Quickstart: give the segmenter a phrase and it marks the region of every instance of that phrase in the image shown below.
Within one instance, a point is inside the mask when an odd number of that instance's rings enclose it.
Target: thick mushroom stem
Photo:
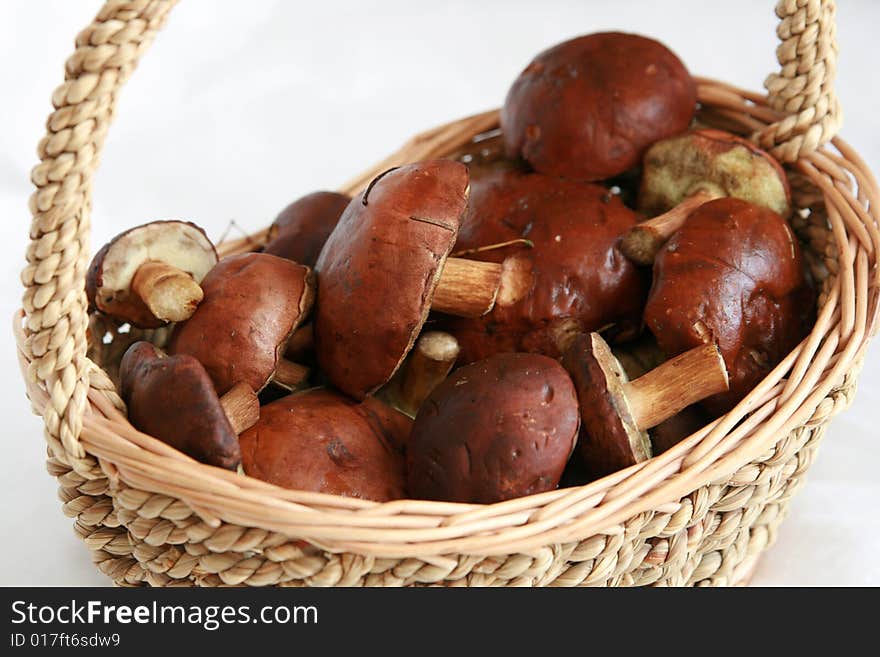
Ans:
[[[624,255],[637,264],[646,265],[652,264],[658,252],[674,233],[682,227],[690,214],[706,202],[719,198],[721,194],[706,187],[701,187],[682,200],[677,206],[662,214],[638,224],[622,237],[619,248]]]
[[[309,368],[281,357],[277,362],[275,372],[272,378],[272,382],[285,388],[292,390],[305,381],[308,377],[310,372]]]
[[[393,404],[401,411],[413,418],[424,401],[435,387],[446,378],[456,361],[460,351],[458,341],[450,334],[439,331],[431,331],[422,334],[408,357],[401,373],[395,380],[390,395]]]
[[[203,298],[202,288],[188,273],[178,268],[160,261],[147,261],[139,267],[132,280],[131,288],[135,295],[142,300],[153,315],[158,319],[169,322],[181,322],[190,318]]]
[[[712,343],[697,347],[671,359],[638,378],[625,384],[623,388],[632,418],[638,430],[643,431],[658,425],[693,404],[711,395],[727,391],[729,387],[728,373],[722,356],[716,345]]]
[[[503,263],[486,262],[452,257],[448,258],[435,291],[431,308],[436,311],[458,316],[475,318],[485,315],[493,309],[496,302],[506,305],[516,302],[529,288],[531,281],[529,272],[522,261],[514,256],[506,259]]]
[[[235,433],[239,434],[256,424],[259,419],[260,406],[258,397],[249,385],[243,382],[237,384],[220,398],[220,403]]]

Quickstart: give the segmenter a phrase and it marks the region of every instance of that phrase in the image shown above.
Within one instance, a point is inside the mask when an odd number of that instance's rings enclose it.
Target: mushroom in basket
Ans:
[[[131,345],[123,357],[120,365],[121,395],[127,405],[128,418],[134,427],[167,443],[199,461],[228,469],[234,469],[240,464],[241,456],[237,435],[255,423],[259,415],[259,404],[255,392],[244,384],[236,385],[219,399],[207,372],[196,359],[187,355],[167,356],[151,343],[140,341]]]
[[[415,498],[474,503],[491,503],[555,489],[574,449],[579,423],[577,396],[570,377],[556,360],[538,354],[509,353],[496,355],[460,368],[432,391],[417,414],[407,447],[408,493]]]
[[[685,67],[675,54],[655,40],[632,34],[609,32],[583,36],[559,44],[539,54],[525,69],[511,87],[502,108],[500,120],[508,154],[524,158],[538,172],[574,179],[593,181],[608,179],[638,165],[646,149],[656,141],[685,132],[696,110],[696,85]]]
[[[309,312],[314,298],[314,276],[311,269],[279,257],[261,253],[247,253],[223,258],[202,281],[204,299],[190,319],[176,325],[168,343],[169,353],[193,355],[206,369],[219,393],[223,394],[239,382],[244,382],[258,393],[270,382],[291,389],[302,383],[308,376],[308,369],[283,357],[288,340]]]
[[[86,279],[86,291],[90,307],[123,322],[127,322],[139,328],[157,328],[169,322],[180,322],[190,317],[203,297],[203,291],[199,284],[217,262],[217,254],[213,245],[201,228],[191,223],[179,221],[155,221],[128,230],[118,235],[97,252],[90,265]]]
[[[347,195],[329,191],[319,191],[304,196],[285,207],[276,218],[270,228],[268,241],[262,252],[285,258],[309,267],[313,268],[323,246],[351,199]]]
[[[448,257],[457,237],[468,196],[468,178],[466,166],[450,160],[437,160],[399,167],[380,175],[350,203],[322,250],[316,266],[320,282],[313,326],[317,359],[320,369],[334,386],[358,400],[373,393],[390,379],[412,346],[431,309],[468,317],[485,314],[508,289],[517,290],[520,273],[499,263]]]
[[[240,436],[243,469],[246,474],[283,487],[381,501],[405,498],[405,465],[403,451],[412,423],[410,419],[371,396],[359,403],[328,389],[317,388],[286,396],[262,407],[259,422]]]
[[[599,185],[534,174],[500,172],[474,183],[456,249],[461,251],[480,250],[472,257],[505,263],[509,269],[523,272],[516,294],[500,295],[490,313],[478,318],[437,317],[437,326],[454,335],[461,345],[460,363],[472,363],[495,353],[525,351],[557,357],[556,332],[568,326],[584,331],[605,329],[618,341],[635,336],[641,329],[641,315],[648,288],[647,275],[619,252],[616,246],[621,235],[638,222],[638,215],[623,205],[619,197]],[[479,248],[494,244],[511,246],[489,250]]]
[[[621,240],[620,248],[625,255],[639,264],[650,265],[661,247],[685,222],[690,213],[707,201],[724,197],[739,198],[770,209],[784,217],[790,213],[790,188],[783,168],[773,157],[750,142],[735,135],[715,129],[704,129],[658,142],[651,147],[645,155],[639,201],[640,211],[653,218],[634,226]]]
[[[709,397],[700,404],[714,416],[728,411],[740,400],[805,336],[814,313],[814,292],[805,277],[800,247],[788,223],[775,211],[735,198],[721,198],[701,205],[659,252],[654,264],[654,280],[644,314],[646,324],[667,356],[676,355],[708,342],[716,343],[724,358],[730,377],[730,392]]]
[[[687,407],[711,395],[728,390],[728,374],[719,350],[714,344],[701,345],[665,362],[634,380],[630,380],[621,364],[599,333],[567,335],[562,362],[574,382],[580,405],[581,425],[578,452],[592,476],[600,477],[648,459],[653,455],[647,430],[671,418]]]
[[[413,349],[408,354],[405,361],[388,384],[378,393],[396,408],[411,417],[415,416],[424,401],[433,389],[447,377],[457,361],[460,351],[458,342],[453,335],[440,331],[425,331],[418,338]]]

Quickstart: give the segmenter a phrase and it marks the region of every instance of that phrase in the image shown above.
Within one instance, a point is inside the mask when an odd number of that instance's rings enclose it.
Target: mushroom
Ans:
[[[707,342],[717,342],[730,374],[730,392],[704,400],[701,404],[711,415],[719,415],[729,410],[746,394],[806,335],[814,309],[814,294],[805,277],[800,247],[786,221],[772,210],[735,198],[720,198],[700,206],[659,252],[654,264],[654,281],[645,310],[645,322],[666,355],[675,355]]]
[[[334,386],[359,400],[374,392],[390,379],[412,346],[431,308],[458,315],[477,316],[488,312],[505,289],[516,286],[517,271],[504,269],[501,264],[448,257],[458,235],[459,223],[467,202],[468,179],[466,166],[450,160],[435,160],[397,168],[380,175],[349,205],[321,252],[316,268],[321,281],[314,321],[314,336],[318,365]]]
[[[385,396],[394,407],[411,417],[415,416],[418,410],[431,391],[447,377],[459,356],[460,349],[456,337],[441,331],[426,331],[420,335],[413,348],[409,353],[404,363],[386,387]]]
[[[381,501],[405,498],[405,463],[402,451],[412,423],[410,419],[374,398],[367,398],[360,404],[328,389],[313,389],[287,396],[262,407],[259,422],[240,436],[243,469],[246,474],[282,487]]]
[[[157,438],[201,462],[233,470],[239,465],[241,457],[237,435],[255,423],[259,415],[259,403],[253,390],[243,384],[236,386],[220,399],[206,371],[196,359],[187,355],[167,356],[150,342],[140,341],[131,345],[123,357],[120,365],[121,395],[126,403],[129,421],[139,430]]]
[[[696,85],[682,62],[660,42],[637,35],[614,32],[582,36],[559,44],[539,54],[524,70],[510,88],[501,111],[500,121],[508,155],[524,157],[537,172],[574,179],[593,181],[607,179],[637,165],[648,147],[655,142],[686,130],[696,110]]]
[[[507,287],[508,294],[500,294],[493,309],[483,317],[464,319],[438,316],[435,327],[455,335],[461,346],[460,364],[470,363],[500,352],[527,351],[557,357],[556,333],[572,328],[579,331],[606,330],[617,342],[626,340],[640,333],[642,308],[649,288],[646,273],[625,258],[615,247],[621,235],[638,222],[638,216],[622,204],[620,199],[602,186],[537,174],[498,173],[473,183],[467,213],[462,223],[456,250],[465,250],[483,245],[511,242],[511,246],[476,253],[471,257],[505,263],[505,267],[523,272],[520,288]]]
[[[649,216],[658,215],[637,225],[622,238],[620,248],[625,255],[639,264],[650,265],[661,247],[684,223],[690,213],[707,201],[723,197],[735,197],[766,207],[785,217],[790,213],[790,188],[783,168],[772,156],[745,139],[720,130],[704,129],[655,143],[645,154],[639,202],[641,211]]]
[[[283,358],[288,339],[308,314],[314,298],[314,275],[309,268],[276,256],[260,253],[247,253],[223,258],[203,280],[204,299],[190,319],[176,326],[169,340],[169,352],[176,354],[191,354],[203,364],[221,395],[242,381],[258,393],[270,382],[292,389],[308,377],[308,369]]]
[[[652,454],[647,429],[654,427],[697,401],[728,389],[728,377],[724,362],[716,345],[706,344],[690,350],[664,363],[645,374],[631,381],[603,338],[595,333],[572,335],[564,349],[562,362],[574,382],[580,406],[581,427],[578,450],[585,464],[593,475],[600,477],[648,459]]]
[[[157,328],[168,322],[181,322],[191,316],[203,296],[199,283],[217,262],[217,255],[213,245],[202,229],[192,223],[180,221],[155,221],[128,230],[116,236],[95,254],[87,273],[86,291],[90,307],[114,318],[141,328]]]
[[[293,260],[300,264],[313,267],[323,246],[351,199],[347,195],[329,191],[320,191],[306,195],[287,206],[276,218],[270,228],[270,238],[262,252]]]
[[[417,414],[407,447],[408,493],[415,498],[474,503],[491,503],[555,489],[576,443],[579,421],[577,398],[571,379],[557,361],[541,355],[520,353],[500,354],[460,368],[432,391]]]

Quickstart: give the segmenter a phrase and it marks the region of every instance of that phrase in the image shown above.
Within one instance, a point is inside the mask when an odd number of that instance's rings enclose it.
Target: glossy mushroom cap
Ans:
[[[285,258],[313,268],[323,246],[351,199],[346,195],[329,191],[319,191],[307,195],[291,203],[277,216],[269,232],[274,236],[266,245],[262,252]]]
[[[702,205],[660,251],[654,264],[654,282],[645,310],[645,322],[666,354],[672,356],[709,341],[717,342],[729,371],[730,391],[702,401],[705,409],[715,415],[728,411],[763,378],[807,333],[814,314],[814,294],[805,279],[800,247],[788,224],[775,212],[739,199],[721,198]]]
[[[201,228],[192,223],[180,221],[155,221],[128,230],[116,236],[96,253],[88,269],[86,280],[86,292],[90,307],[123,322],[128,322],[139,328],[157,328],[168,322],[157,318],[146,305],[131,289],[133,280],[140,267],[149,262],[159,262],[171,265],[190,275],[198,284],[217,262],[217,254],[212,243]]]
[[[561,43],[539,54],[520,75],[510,89],[501,112],[501,125],[509,155],[522,157],[541,173],[592,181],[610,178],[638,165],[645,151],[653,142],[686,131],[696,109],[696,85],[680,60],[660,42],[633,34],[609,32],[584,36]]]
[[[476,503],[491,503],[555,489],[575,445],[579,423],[577,398],[570,378],[558,362],[545,356],[518,353],[500,354],[458,369],[432,391],[416,417],[407,451],[409,494],[415,498]]]
[[[687,196],[699,190],[708,190],[718,197],[727,196],[739,198],[768,208],[785,217],[790,213],[791,196],[787,177],[782,167],[772,156],[745,139],[720,130],[702,129],[658,142],[649,149],[644,157],[642,182],[639,197],[639,209],[649,216],[657,215],[674,207]]]
[[[461,345],[460,363],[470,363],[498,352],[526,351],[557,357],[556,333],[563,328],[590,331],[609,327],[609,334],[624,339],[637,333],[641,325],[641,314],[648,287],[647,276],[616,249],[617,239],[638,221],[639,216],[624,206],[620,199],[601,186],[535,174],[500,173],[473,184],[467,213],[462,225],[455,251],[525,238],[534,246],[517,245],[473,254],[470,258],[498,262],[507,261],[506,266],[518,267],[528,273],[529,285],[508,299],[500,294],[492,311],[477,319],[437,316],[437,326],[454,335]]]
[[[133,344],[126,352],[120,365],[121,395],[127,405],[129,421],[139,430],[157,438],[197,460],[211,465],[234,470],[241,460],[238,438],[225,413],[210,378],[200,363],[189,355],[166,356],[151,343],[141,341]]]
[[[361,399],[374,392],[390,379],[413,344],[425,320],[447,257],[457,237],[460,221],[467,203],[468,179],[466,166],[450,160],[434,160],[393,169],[377,178],[346,209],[324,247],[316,265],[320,280],[314,324],[315,346],[319,367],[333,385],[350,396]]]
[[[190,354],[203,364],[221,396],[240,381],[246,383],[257,393],[269,382],[283,353],[287,340],[308,313],[314,297],[314,276],[309,268],[276,256],[259,253],[247,253],[223,258],[202,282],[204,298],[193,316],[187,321],[177,325],[169,341],[169,352],[177,354]]]
[[[315,389],[285,397],[262,407],[259,422],[241,435],[242,462],[246,474],[283,487],[379,501],[386,501],[405,497],[404,459],[401,451],[411,427],[411,420],[373,398],[358,403],[330,390]]]

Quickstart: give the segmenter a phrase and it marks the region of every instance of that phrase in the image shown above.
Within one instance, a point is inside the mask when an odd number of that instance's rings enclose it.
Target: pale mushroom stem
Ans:
[[[276,384],[288,389],[294,389],[308,378],[310,372],[309,368],[283,358],[277,362],[275,372],[272,381]]]
[[[424,401],[435,387],[445,379],[454,365],[460,351],[458,341],[450,334],[439,331],[431,331],[422,334],[404,364],[402,373],[396,378],[391,391],[391,401],[399,409],[413,418]]]
[[[313,349],[314,345],[314,333],[312,324],[309,323],[302,326],[295,331],[288,341],[285,352],[285,358],[295,362],[306,358]]]
[[[220,403],[235,433],[240,434],[257,423],[259,419],[259,400],[256,394],[250,386],[243,382],[237,384],[220,398]]]
[[[714,394],[725,392],[729,389],[728,373],[722,356],[715,343],[699,346],[669,360],[642,376],[624,385],[624,391],[632,417],[638,430],[647,430],[675,415],[685,408]]]
[[[637,264],[646,265],[651,265],[659,251],[672,235],[682,227],[690,214],[702,205],[719,197],[717,193],[704,189],[699,189],[688,196],[672,209],[662,214],[638,224],[621,238],[619,248],[624,255]]]
[[[141,299],[153,315],[158,319],[170,322],[181,322],[190,318],[203,298],[203,292],[199,284],[186,272],[166,263],[157,261],[149,261],[140,266],[132,278],[131,288],[134,294]]]
[[[479,317],[491,311],[496,303],[507,305],[514,303],[528,290],[531,280],[526,261],[513,257],[507,258],[503,263],[485,262],[459,258],[449,257],[435,291],[431,307],[436,311],[463,317]]]

